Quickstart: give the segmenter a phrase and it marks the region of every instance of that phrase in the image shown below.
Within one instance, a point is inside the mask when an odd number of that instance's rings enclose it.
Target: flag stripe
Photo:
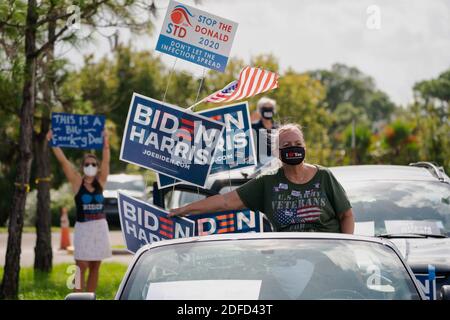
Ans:
[[[257,94],[257,91],[259,87],[260,89],[262,82],[263,84],[263,80],[268,76],[268,72],[265,71],[267,70],[259,70],[261,71],[258,76],[258,80],[252,91],[249,94],[249,96],[252,96]]]
[[[162,230],[161,229],[159,233],[162,235],[167,237],[168,238],[172,238],[172,235]]]
[[[316,212],[320,212],[322,211],[318,208],[312,208],[310,209],[299,209],[298,208],[297,213],[301,213]]]
[[[216,218],[220,220],[233,218],[233,214],[223,214],[225,215],[216,216]]]
[[[263,86],[263,89],[269,87],[269,86],[272,82],[274,78],[274,74],[272,73],[266,80],[266,81]]]
[[[239,100],[247,96],[247,92],[252,85],[254,80],[255,74],[257,73],[257,69],[251,68],[250,69],[250,73],[245,79],[245,81],[242,89],[240,93],[236,98],[236,100]]]
[[[265,91],[265,87],[263,85],[260,84],[265,83],[263,81],[263,79],[261,79],[261,82],[259,85],[255,86],[254,91],[252,94],[253,95],[255,95],[264,91]],[[267,79],[271,75],[274,73],[267,73],[264,78]]]
[[[307,222],[311,221],[315,221],[319,219],[316,217],[314,218],[308,218],[302,219]]]
[[[238,81],[235,81],[229,84],[221,90],[216,92],[204,99],[209,102],[217,103],[243,99],[274,89],[278,87],[278,74],[258,68],[252,68],[247,65],[240,73]]]
[[[235,230],[233,226],[232,228],[228,228],[220,229],[216,232],[220,234],[222,234],[220,233],[233,232]]]
[[[246,67],[241,73],[239,78],[238,85],[238,86],[234,92],[229,96],[223,99],[225,100],[222,101],[228,101],[235,100],[241,93],[242,92],[250,73],[252,71],[250,67]]]
[[[165,229],[164,230],[172,232],[173,230],[173,228],[164,224],[162,224],[160,225],[161,229]]]
[[[317,217],[320,216],[320,213],[309,213],[307,214],[302,214],[298,215],[298,217],[303,218],[313,217]]]
[[[181,120],[182,123],[191,127],[194,127],[194,122],[183,118]]]
[[[185,126],[182,125],[181,127],[180,125],[180,129],[188,131],[189,133],[193,133],[194,131],[194,129],[190,127]]]
[[[298,209],[299,210],[307,209],[314,208],[320,208],[316,205],[311,205],[307,206],[304,206]]]
[[[167,218],[161,217],[160,216],[160,221],[167,224],[172,225],[173,225],[173,221]]]

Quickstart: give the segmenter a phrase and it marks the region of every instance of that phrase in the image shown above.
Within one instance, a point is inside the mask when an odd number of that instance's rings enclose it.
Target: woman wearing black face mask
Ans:
[[[70,183],[75,196],[76,210],[76,220],[74,231],[74,256],[77,267],[76,281],[75,291],[84,291],[95,292],[97,286],[101,261],[102,260],[111,256],[108,225],[103,210],[103,191],[109,172],[110,151],[107,132],[105,130],[102,159],[101,165],[94,154],[85,154],[81,164],[81,175],[65,156],[61,148],[57,147],[52,148],[54,154],[61,166],[66,177]],[[87,284],[85,284],[85,274],[89,268],[89,274],[87,280]],[[50,130],[46,138],[49,140],[53,137]]]
[[[274,122],[273,118],[275,114],[276,105],[276,101],[272,99],[266,97],[262,97],[257,103],[257,108],[260,118],[259,122],[252,123],[253,134],[256,146],[258,164],[264,164],[270,161],[272,156],[271,135],[272,130],[279,128],[276,122]]]
[[[182,216],[188,214],[196,214],[245,209],[258,210],[265,213],[272,223],[277,231],[296,231],[348,233],[353,235],[354,227],[354,221],[351,206],[344,190],[329,169],[316,165],[312,165],[305,162],[306,148],[301,127],[294,124],[282,126],[278,131],[279,155],[282,165],[279,169],[251,180],[234,191],[222,195],[218,195],[201,200],[171,211],[171,216]]]

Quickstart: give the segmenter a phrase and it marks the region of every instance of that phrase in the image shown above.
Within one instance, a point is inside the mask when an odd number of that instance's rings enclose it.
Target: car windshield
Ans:
[[[446,183],[427,181],[350,181],[340,180],[347,194],[352,205],[356,223],[355,233],[367,235],[394,234],[450,235],[450,185]]]
[[[206,198],[206,196],[198,191],[173,190],[168,192],[165,198],[166,200],[165,207],[168,209],[177,208],[191,203]],[[235,190],[239,185],[228,185],[223,187],[219,191],[220,194],[223,194],[227,192]]]
[[[107,181],[105,188],[107,190],[112,190],[114,191],[122,189],[123,190],[143,191],[145,188],[145,184],[143,180],[133,180],[131,181],[126,181],[122,182],[116,181]]]
[[[420,299],[417,290],[403,263],[392,249],[377,243],[350,240],[283,239],[216,241],[170,245],[149,250],[140,257],[129,278],[120,299],[248,299],[252,300],[259,299]]]

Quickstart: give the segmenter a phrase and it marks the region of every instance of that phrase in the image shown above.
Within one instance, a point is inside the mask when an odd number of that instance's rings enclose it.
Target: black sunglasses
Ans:
[[[95,167],[98,165],[95,163],[85,163],[84,166],[85,167],[91,166]]]

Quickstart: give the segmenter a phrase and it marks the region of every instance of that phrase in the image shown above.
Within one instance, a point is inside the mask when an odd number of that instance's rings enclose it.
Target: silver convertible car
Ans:
[[[395,247],[389,240],[341,234],[317,233],[269,233],[224,234],[163,241],[144,246],[137,252],[124,277],[116,295],[116,299],[133,300],[207,300],[308,299],[425,299],[412,272]],[[72,293],[68,299],[75,299],[83,296]]]

